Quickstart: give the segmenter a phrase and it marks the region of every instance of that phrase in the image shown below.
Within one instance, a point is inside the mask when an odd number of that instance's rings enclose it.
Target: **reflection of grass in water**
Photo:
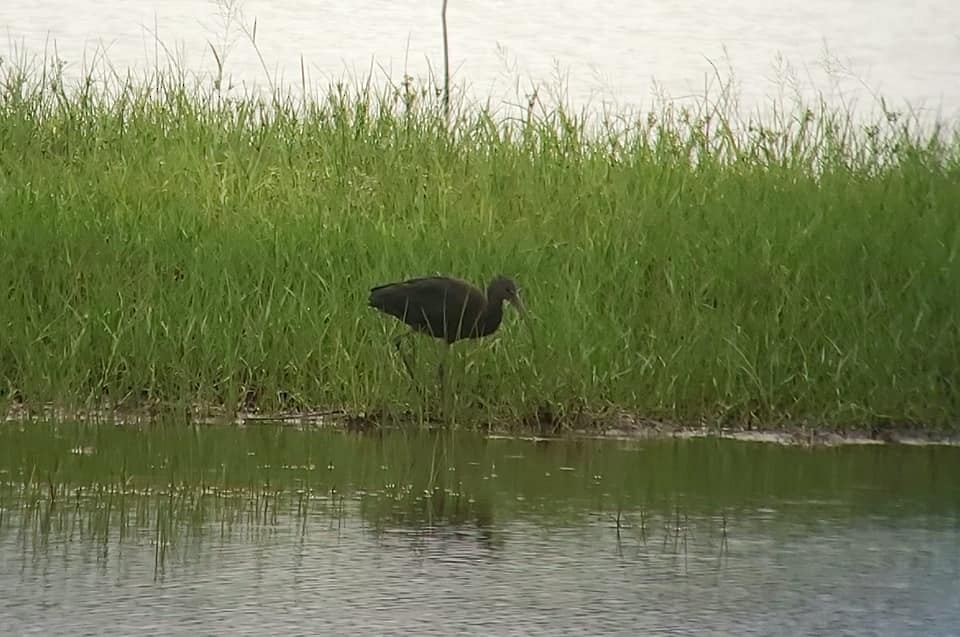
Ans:
[[[161,576],[169,559],[186,560],[191,550],[210,542],[263,542],[279,531],[294,536],[306,537],[311,530],[339,530],[344,521],[354,515],[363,521],[362,532],[381,538],[388,534],[401,537],[413,547],[431,538],[462,538],[494,551],[508,541],[506,533],[513,519],[496,520],[496,503],[487,498],[436,486],[432,492],[405,485],[393,485],[381,491],[366,491],[349,495],[332,490],[324,493],[279,487],[244,489],[217,484],[134,487],[122,481],[71,487],[59,473],[17,484],[7,482],[0,489],[0,533],[15,533],[19,550],[35,559],[50,555],[51,547],[79,546],[96,552],[98,559],[105,559],[111,551],[125,545],[153,548],[155,577]],[[624,510],[616,524],[610,513],[582,511],[579,515],[555,518],[541,527],[542,518],[534,521],[550,538],[549,526],[568,528],[597,523],[615,538],[620,551],[623,544],[648,547],[648,537],[655,537],[658,527],[664,531],[662,552],[680,554],[686,551],[686,528],[673,527],[669,514],[658,515],[642,510]],[[641,526],[634,530],[630,520],[639,517]]]
[[[944,474],[957,479],[958,449],[897,446],[813,450],[711,440],[643,442],[624,445],[592,440],[555,441],[536,444],[514,440],[490,440],[475,434],[396,431],[365,435],[261,425],[247,428],[162,425],[143,428],[33,423],[28,426],[0,425],[0,479],[19,484],[65,484],[91,492],[109,484],[125,490],[154,493],[171,489],[216,489],[219,494],[281,492],[328,496],[333,493],[352,498],[361,493],[419,497],[429,492],[434,503],[418,502],[420,513],[410,512],[411,519],[428,519],[445,511],[464,513],[469,502],[489,502],[500,520],[522,514],[549,523],[588,510],[615,511],[645,507],[661,511],[679,502],[686,510],[710,513],[722,508],[732,510],[775,500],[832,500],[868,510],[897,501],[917,509],[949,509],[957,505]],[[441,505],[435,496],[440,492],[447,498]]]
[[[257,540],[285,526],[298,533],[306,534],[306,519],[338,521],[344,514],[344,497],[335,493],[318,494],[280,489],[240,489],[210,485],[177,486],[156,488],[133,488],[122,483],[96,484],[76,488],[57,481],[59,476],[50,476],[48,481],[32,481],[21,484],[6,483],[0,490],[0,532],[16,531],[21,549],[37,556],[47,553],[51,538],[100,548],[105,557],[112,542],[148,545],[154,547],[156,568],[161,571],[170,550],[209,540],[232,541],[238,532],[246,540]]]
[[[960,507],[951,486],[958,478],[958,450],[946,448],[875,447],[812,450],[706,440],[634,443],[629,446],[586,440],[539,443],[489,439],[466,433],[383,432],[367,435],[266,426],[241,428],[162,425],[143,428],[33,423],[0,426],[0,531],[16,533],[23,550],[42,555],[51,538],[71,538],[85,545],[104,547],[130,543],[154,548],[157,568],[196,543],[236,539],[262,541],[277,533],[306,534],[340,528],[350,520],[359,520],[364,533],[422,536],[467,535],[494,547],[510,540],[505,528],[539,528],[544,535],[597,524],[626,543],[682,554],[687,542],[723,542],[740,521],[756,516],[759,507],[774,507],[789,524],[813,522],[825,514],[854,519],[863,513],[900,515],[956,513]]]
[[[305,489],[266,488],[249,490],[210,485],[176,486],[169,488],[135,488],[119,483],[72,487],[58,481],[61,476],[51,475],[48,480],[4,484],[0,491],[0,533],[15,532],[21,549],[37,557],[47,553],[52,539],[99,548],[98,555],[106,556],[112,543],[129,543],[153,546],[156,570],[160,572],[172,551],[208,541],[261,540],[280,529],[305,537],[309,525],[338,529],[346,517],[358,514],[369,526],[369,531],[376,535],[390,529],[429,530],[441,527],[488,527],[493,510],[489,503],[475,503],[470,497],[447,493],[422,494],[407,486],[381,492],[366,492],[351,498],[334,490],[319,494]]]

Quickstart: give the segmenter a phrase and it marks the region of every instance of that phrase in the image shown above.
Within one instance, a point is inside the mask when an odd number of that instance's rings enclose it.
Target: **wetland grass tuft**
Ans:
[[[4,62],[0,95],[0,401],[73,406],[211,405],[229,410],[339,408],[352,412],[399,414],[429,410],[389,347],[388,324],[366,307],[366,291],[377,282],[430,273],[455,274],[479,283],[502,271],[521,279],[538,338],[510,319],[492,341],[455,349],[448,368],[462,423],[520,423],[531,413],[595,413],[611,407],[654,419],[758,426],[797,423],[846,426],[882,421],[954,426],[960,411],[960,138],[942,130],[926,132],[889,112],[869,126],[823,106],[746,123],[722,103],[683,108],[665,103],[659,113],[603,124],[558,108],[517,122],[480,107],[454,108],[448,130],[439,101],[408,86],[380,93],[338,85],[317,99],[229,97],[166,73],[144,81],[88,79],[71,87],[56,66],[33,69]],[[417,342],[418,364],[429,370],[441,348]]]

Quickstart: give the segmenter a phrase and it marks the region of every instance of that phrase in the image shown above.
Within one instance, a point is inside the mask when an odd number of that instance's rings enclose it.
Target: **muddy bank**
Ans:
[[[482,432],[492,438],[543,440],[567,438],[630,440],[681,438],[715,438],[798,446],[828,446],[858,444],[960,445],[960,428],[949,429],[928,427],[914,423],[882,423],[852,427],[804,424],[785,426],[725,426],[707,423],[688,424],[642,418],[628,413],[608,413],[591,417],[581,414],[571,423],[537,414],[518,423],[494,422],[460,426]],[[445,426],[440,420],[427,420],[410,414],[398,417],[371,413],[349,413],[342,408],[298,413],[261,413],[242,411],[231,413],[222,410],[200,407],[177,410],[140,409],[136,410],[72,409],[50,406],[31,407],[17,403],[3,409],[3,420],[8,423],[38,421],[75,422],[118,425],[142,425],[160,422],[181,422],[185,424],[251,426],[271,424],[299,427],[329,428],[353,431],[372,431],[413,426],[436,428]]]

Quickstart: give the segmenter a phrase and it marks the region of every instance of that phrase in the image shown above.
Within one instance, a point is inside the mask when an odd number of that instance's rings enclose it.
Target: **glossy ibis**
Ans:
[[[486,293],[465,281],[450,277],[432,276],[416,278],[375,287],[370,290],[369,305],[384,313],[391,315],[410,326],[413,332],[419,332],[444,340],[447,346],[438,369],[442,391],[444,362],[450,345],[461,339],[478,338],[491,334],[496,331],[502,322],[504,301],[511,302],[523,315],[525,311],[519,296],[517,287],[513,280],[504,276],[497,276],[488,285]],[[399,336],[395,343],[409,375],[414,378],[413,372],[400,347],[403,336]]]

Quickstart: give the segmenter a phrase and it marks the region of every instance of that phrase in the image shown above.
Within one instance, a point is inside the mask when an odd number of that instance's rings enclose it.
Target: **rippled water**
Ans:
[[[685,3],[569,0],[512,2],[480,0],[450,0],[448,14],[454,83],[466,85],[475,96],[518,103],[539,86],[542,99],[563,80],[569,99],[576,104],[610,102],[648,107],[653,94],[663,92],[674,98],[702,95],[708,83],[717,95],[714,65],[727,80],[731,68],[745,108],[761,107],[798,86],[806,96],[822,91],[832,102],[872,106],[877,92],[899,110],[907,100],[916,109],[942,110],[949,117],[960,113],[960,6],[952,0],[927,0],[918,4],[883,0],[865,5],[857,0],[766,2],[753,1],[693,0]],[[326,3],[232,1],[233,11],[226,11],[222,3],[175,0],[164,2],[68,0],[0,4],[0,21],[14,49],[35,53],[55,50],[76,69],[95,58],[100,47],[117,69],[141,68],[172,62],[191,72],[215,68],[211,46],[217,49],[234,83],[265,82],[267,76],[299,88],[303,68],[312,84],[348,74],[364,78],[369,72],[399,80],[405,71],[419,78],[442,68],[440,1],[334,0]],[[257,49],[251,43],[255,21]]]
[[[335,529],[322,525],[303,534],[288,520],[248,537],[189,545],[155,584],[153,550],[148,546],[52,545],[40,555],[19,549],[13,536],[2,541],[3,634],[194,634],[340,634],[345,630],[379,634],[772,634],[949,635],[960,625],[958,530],[936,527],[924,521],[820,519],[816,529],[776,520],[790,513],[777,511],[740,517],[730,530],[726,547],[699,522],[679,544],[659,523],[644,540],[635,529],[618,537],[608,521],[598,520],[546,529],[526,522],[513,522],[491,529],[495,542],[475,530],[442,529],[430,533],[393,530],[376,536],[351,516]]]
[[[960,623],[960,448],[869,447],[813,450],[711,440],[628,443],[581,441],[539,443],[425,432],[355,435],[281,428],[0,426],[0,634],[344,634],[565,634],[950,635]]]

